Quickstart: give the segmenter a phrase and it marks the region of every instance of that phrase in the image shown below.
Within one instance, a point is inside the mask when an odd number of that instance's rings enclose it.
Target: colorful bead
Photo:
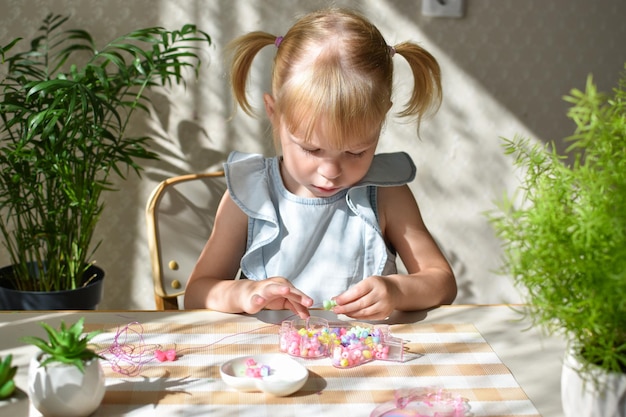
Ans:
[[[170,349],[165,351],[162,351],[157,349],[154,353],[155,358],[160,362],[169,361],[175,361],[177,356],[176,352],[174,349]]]
[[[257,364],[253,358],[246,359],[246,366],[245,375],[249,377],[256,378],[261,378],[269,376],[271,372],[270,366]]]
[[[286,352],[293,356],[305,358],[316,358],[328,356],[329,347],[331,340],[328,324],[326,320],[318,318],[310,318],[307,320],[302,320],[286,321],[282,323],[280,334],[280,341],[279,346],[281,351]]]

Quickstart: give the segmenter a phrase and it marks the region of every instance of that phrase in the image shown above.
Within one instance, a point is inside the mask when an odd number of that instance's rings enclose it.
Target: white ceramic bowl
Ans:
[[[250,392],[255,391],[261,391],[276,396],[287,396],[299,390],[306,382],[308,378],[308,369],[292,358],[284,354],[264,354],[239,357],[225,362],[220,368],[221,379],[228,385],[238,390]],[[251,377],[246,375],[247,364],[246,363],[249,359],[253,359],[259,367],[263,365],[270,367],[270,371],[269,375],[261,378]]]

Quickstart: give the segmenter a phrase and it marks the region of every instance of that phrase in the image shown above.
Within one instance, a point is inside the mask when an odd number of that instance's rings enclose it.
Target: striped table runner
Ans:
[[[474,416],[538,417],[539,413],[520,387],[515,379],[474,326],[470,324],[398,324],[391,326],[391,334],[405,341],[406,358],[404,362],[375,361],[349,369],[336,369],[327,358],[312,360],[297,359],[309,369],[309,379],[301,390],[287,397],[274,397],[261,393],[241,393],[227,386],[220,380],[219,365],[235,357],[266,353],[278,353],[278,325],[263,323],[249,317],[238,321],[186,324],[149,322],[124,326],[102,323],[91,323],[86,330],[103,330],[94,340],[99,352],[105,357],[104,368],[107,379],[107,390],[102,404],[95,416],[161,416],[190,415],[272,417],[368,416],[379,404],[392,400],[397,388],[440,387],[466,398]],[[153,356],[156,349],[161,350],[175,349],[178,355],[175,361],[158,362]]]

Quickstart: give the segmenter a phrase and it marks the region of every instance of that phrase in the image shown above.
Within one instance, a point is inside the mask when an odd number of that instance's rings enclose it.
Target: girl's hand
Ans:
[[[283,277],[274,277],[259,281],[250,281],[253,286],[251,290],[251,295],[246,298],[243,302],[243,310],[251,315],[263,309],[277,310],[288,309],[304,319],[308,318],[310,314],[308,310],[313,304],[313,300],[295,287],[290,281]]]
[[[337,314],[343,314],[352,318],[367,320],[382,320],[388,318],[394,310],[394,295],[398,290],[394,282],[381,276],[369,276],[333,299],[337,304],[332,310]]]

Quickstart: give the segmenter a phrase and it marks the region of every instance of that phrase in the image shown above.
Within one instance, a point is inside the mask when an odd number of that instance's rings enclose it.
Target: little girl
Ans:
[[[233,152],[224,166],[228,187],[218,209],[213,230],[190,277],[185,294],[185,308],[206,308],[226,312],[256,313],[262,309],[290,309],[303,318],[308,317],[310,308],[332,300],[333,312],[357,319],[385,319],[395,310],[419,310],[453,302],[456,295],[456,282],[450,266],[423,223],[418,206],[407,184],[415,178],[415,165],[406,153],[375,154],[379,137],[392,101],[393,58],[404,57],[413,71],[413,92],[401,115],[415,118],[418,129],[423,115],[437,108],[441,100],[440,68],[432,55],[411,41],[389,47],[378,29],[362,16],[344,9],[325,9],[303,16],[283,37],[255,31],[231,42],[233,54],[231,78],[234,95],[239,104],[249,115],[253,112],[246,95],[246,84],[253,59],[263,47],[270,46],[276,48],[272,80],[272,94],[264,94],[265,110],[271,122],[278,156],[273,158]],[[396,253],[402,260],[409,274],[396,273]],[[242,279],[235,279],[240,269]]]

